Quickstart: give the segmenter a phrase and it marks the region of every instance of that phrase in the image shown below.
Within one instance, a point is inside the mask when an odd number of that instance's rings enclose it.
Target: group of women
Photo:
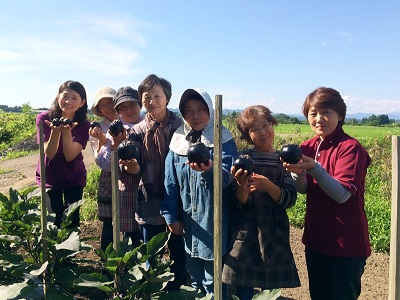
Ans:
[[[255,288],[268,290],[299,287],[300,283],[289,240],[289,222],[286,209],[296,204],[297,193],[306,194],[306,211],[303,241],[307,266],[311,299],[357,299],[361,292],[361,279],[370,249],[367,220],[364,208],[365,176],[371,162],[368,154],[358,141],[345,133],[342,127],[346,116],[346,105],[339,92],[331,88],[317,88],[308,95],[303,104],[303,112],[315,136],[301,144],[302,158],[296,165],[283,162],[274,146],[274,129],[278,124],[269,108],[263,105],[255,105],[245,108],[236,121],[241,137],[252,147],[238,153],[232,135],[225,127],[222,131],[222,166],[213,165],[214,148],[213,113],[211,97],[202,89],[187,89],[182,95],[178,106],[182,119],[167,108],[172,95],[170,82],[151,73],[142,81],[137,90],[124,86],[117,91],[108,86],[98,89],[91,111],[103,119],[99,126],[91,127],[87,119],[87,99],[84,87],[77,81],[67,81],[61,85],[49,111],[38,114],[36,124],[44,123],[43,138],[38,134],[38,140],[44,139],[46,176],[45,180],[51,210],[56,216],[55,226],[60,226],[64,209],[81,198],[86,181],[86,173],[81,152],[89,139],[98,165],[101,169],[98,195],[99,217],[103,224],[101,246],[103,250],[112,242],[110,154],[124,141],[129,139],[139,150],[139,159],[120,160],[119,181],[121,216],[121,230],[134,246],[148,241],[159,232],[168,230],[172,233],[168,246],[173,263],[171,269],[176,278],[166,286],[170,290],[177,290],[186,282],[188,273],[192,285],[206,294],[214,295],[213,262],[213,167],[221,168],[223,175],[223,221],[222,228],[224,263],[222,272],[223,298],[227,297],[226,285],[234,287],[235,294],[242,300],[253,298]],[[188,162],[187,151],[190,146],[202,142],[210,152],[210,160],[200,163]],[[240,153],[249,155],[254,161],[254,172],[234,168],[233,163]],[[107,129],[115,119],[120,119],[125,127],[121,133],[114,134]],[[79,208],[74,213],[72,226],[79,226]],[[68,118],[72,123],[63,122],[59,125],[51,120],[55,118]],[[38,162],[37,180],[40,185],[40,162]],[[147,110],[144,117],[139,114],[142,106]]]

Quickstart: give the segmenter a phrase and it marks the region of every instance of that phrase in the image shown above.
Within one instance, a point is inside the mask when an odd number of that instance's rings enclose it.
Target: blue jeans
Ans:
[[[174,261],[170,268],[175,277],[173,281],[167,283],[167,290],[172,291],[179,290],[181,285],[185,283],[187,271],[186,270],[186,259],[183,240],[182,236],[176,235],[172,233],[168,242],[168,247],[170,254],[170,259]],[[166,225],[158,225],[144,224],[139,226],[145,243],[149,241],[153,237],[159,233],[166,232]],[[162,255],[164,251],[160,254]]]
[[[305,255],[307,266],[309,281],[309,286],[311,299],[316,300],[334,300],[338,299],[345,300],[357,300],[361,292],[361,280],[366,262],[366,257],[332,257],[321,254],[306,248]]]
[[[210,294],[213,296],[212,299],[214,299],[214,261],[210,261],[199,258],[193,257],[192,258],[190,254],[186,253],[186,266],[191,278],[192,284],[193,287],[200,290],[206,295]],[[227,299],[227,285],[222,282],[222,299]]]

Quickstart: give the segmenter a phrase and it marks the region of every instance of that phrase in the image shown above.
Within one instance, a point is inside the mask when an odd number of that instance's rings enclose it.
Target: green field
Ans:
[[[358,126],[344,125],[343,128],[346,133],[353,137],[358,139],[361,138],[375,139],[384,138],[387,134],[394,135],[400,135],[400,127],[385,127],[363,126]],[[279,124],[275,129],[275,133],[281,134],[287,134],[297,132],[303,134],[312,134],[310,126],[307,124]]]

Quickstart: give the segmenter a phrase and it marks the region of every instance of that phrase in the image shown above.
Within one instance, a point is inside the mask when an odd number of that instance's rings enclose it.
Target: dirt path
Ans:
[[[373,300],[384,300],[388,299],[389,254],[374,253],[367,259],[367,263],[362,280],[362,291],[360,299]],[[36,185],[35,178],[35,170],[39,154],[35,154],[29,156],[10,160],[0,161],[0,193],[7,195],[10,187],[18,190],[27,187]],[[304,246],[301,241],[302,234],[302,230],[295,228],[291,228],[291,244],[295,259],[297,265],[302,286],[295,289],[283,289],[281,299],[309,299],[308,290],[307,273],[304,256]],[[98,220],[94,222],[84,222],[82,225],[82,231],[91,236],[100,236],[101,225]],[[83,151],[85,164],[88,166],[93,164],[93,156],[89,147]]]
[[[39,152],[28,156],[7,160],[0,160],[0,193],[8,195],[9,190],[10,186],[17,190],[33,186],[36,186],[36,179],[35,175],[36,167],[38,160],[39,156]],[[94,163],[92,151],[89,145],[83,151],[84,161],[87,167]]]

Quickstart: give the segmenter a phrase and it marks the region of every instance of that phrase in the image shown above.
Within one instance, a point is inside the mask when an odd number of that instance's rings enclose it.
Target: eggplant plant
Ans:
[[[116,251],[111,244],[105,251],[99,249],[93,249],[99,255],[99,260],[87,260],[78,258],[78,254],[91,250],[91,245],[84,243],[89,239],[98,239],[98,237],[84,239],[79,236],[81,230],[77,227],[69,228],[72,221],[72,213],[84,202],[81,200],[69,206],[64,213],[60,229],[54,225],[55,215],[51,214],[47,216],[47,260],[45,260],[39,210],[40,196],[39,190],[23,193],[10,189],[9,198],[0,193],[0,292],[3,299],[45,299],[57,299],[61,300],[74,299],[77,294],[85,296],[89,299],[157,299],[163,300],[198,299],[210,299],[194,288],[186,286],[182,286],[180,291],[165,291],[165,285],[175,277],[169,268],[173,262],[165,259],[160,253],[167,243],[171,233],[160,233],[148,242],[133,249],[128,240],[122,241]]]
[[[48,249],[47,261],[44,260],[40,214],[38,207],[38,202],[40,198],[38,190],[26,194],[22,194],[10,188],[9,198],[0,193],[0,284],[5,287],[4,291],[8,299],[30,295],[33,290],[43,290],[43,281],[45,277],[46,287],[46,297],[65,299],[73,299],[75,294],[87,291],[71,284],[82,272],[91,272],[93,268],[81,263],[76,254],[92,249],[90,245],[86,244],[79,237],[79,228],[69,228],[73,212],[82,204],[83,200],[74,203],[64,212],[63,221],[60,229],[54,225],[55,215],[51,214],[47,216],[47,236],[46,240]]]

